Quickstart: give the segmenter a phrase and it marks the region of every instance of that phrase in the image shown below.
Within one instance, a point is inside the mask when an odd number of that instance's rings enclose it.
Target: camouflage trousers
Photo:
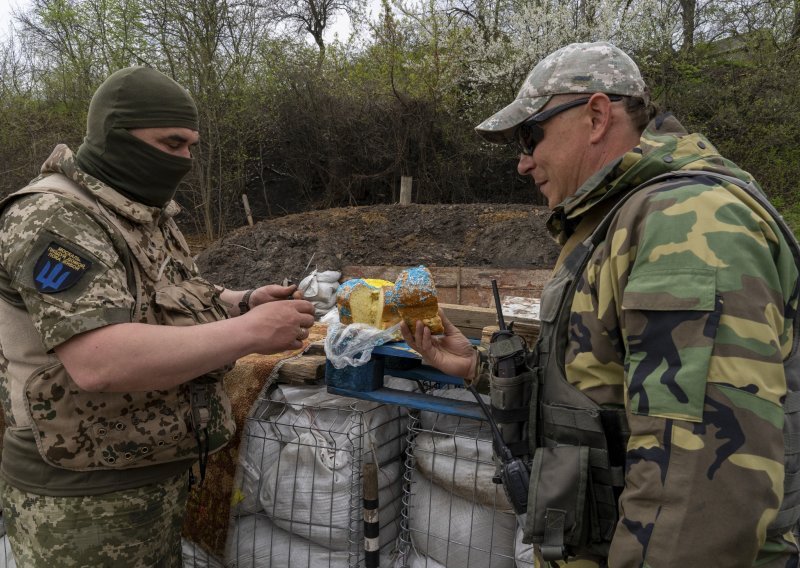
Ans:
[[[181,548],[181,533],[188,491],[187,476],[181,475],[162,483],[102,495],[69,497],[44,496],[21,491],[6,484],[2,489],[3,513],[12,550],[19,568],[87,567],[144,568],[178,568],[182,567]]]

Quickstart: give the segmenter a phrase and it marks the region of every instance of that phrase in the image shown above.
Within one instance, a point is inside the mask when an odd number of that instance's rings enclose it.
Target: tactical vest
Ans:
[[[0,301],[4,322],[14,321],[25,331],[2,345],[8,359],[18,359],[17,370],[26,369],[25,373],[14,375],[15,383],[24,380],[24,385],[9,385],[19,403],[12,403],[13,415],[7,419],[17,427],[31,427],[41,456],[51,466],[79,471],[127,469],[199,457],[202,465],[206,456],[222,448],[231,438],[235,429],[228,397],[224,392],[221,381],[225,368],[170,389],[139,392],[89,392],[79,389],[56,356],[45,353],[25,310]],[[26,194],[46,193],[58,195],[80,206],[107,232],[126,268],[129,289],[135,298],[130,321],[149,324],[180,326],[207,323],[224,319],[228,316],[213,286],[197,276],[188,246],[171,217],[155,228],[122,221],[91,192],[61,174],[45,174],[26,187],[0,202],[0,212],[13,199]],[[168,262],[173,262],[180,277],[168,279],[164,272]],[[173,253],[153,256],[153,251],[164,250],[168,240]],[[30,370],[33,360],[40,365]]]
[[[530,360],[535,379],[531,398],[528,435],[532,460],[524,542],[539,544],[544,561],[559,560],[580,553],[607,557],[618,519],[617,502],[624,486],[626,448],[630,433],[624,408],[603,408],[566,380],[565,364],[571,306],[580,278],[597,246],[605,240],[610,223],[623,204],[640,189],[665,180],[706,177],[716,183],[722,180],[738,186],[754,198],[775,220],[792,251],[796,264],[800,268],[800,246],[780,215],[755,186],[733,177],[702,171],[678,171],[656,177],[626,193],[602,219],[592,234],[572,250],[542,292],[540,318],[541,324],[539,339]],[[784,410],[785,475],[783,500],[776,518],[767,529],[768,537],[775,537],[789,532],[800,518],[800,353],[800,317],[795,317],[792,349],[784,364],[787,386]]]

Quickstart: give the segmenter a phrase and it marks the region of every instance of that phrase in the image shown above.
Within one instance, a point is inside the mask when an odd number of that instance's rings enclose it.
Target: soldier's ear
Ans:
[[[602,93],[594,93],[587,103],[586,108],[591,120],[591,129],[589,141],[594,144],[598,143],[604,139],[610,130],[612,122],[612,102],[606,94]]]

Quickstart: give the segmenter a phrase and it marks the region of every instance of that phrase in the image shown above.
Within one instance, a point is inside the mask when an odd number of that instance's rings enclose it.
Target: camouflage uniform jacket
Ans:
[[[227,318],[214,287],[199,277],[187,245],[172,217],[179,209],[173,201],[162,210],[135,203],[78,169],[69,148],[60,144],[44,164],[40,176],[4,202],[0,228],[0,296],[2,352],[0,371],[0,391],[8,428],[5,435],[5,457],[31,440],[24,433],[31,430],[42,461],[52,467],[85,472],[138,468],[195,458],[199,454],[195,430],[207,429],[211,452],[222,447],[234,431],[229,402],[221,387],[221,371],[168,390],[124,393],[89,393],[78,388],[51,350],[75,335],[115,323],[134,322],[159,325],[193,325]],[[191,406],[192,389],[200,389],[208,395],[208,406]],[[4,458],[2,467],[7,478],[10,466]]]
[[[700,182],[696,178],[673,182],[658,182],[639,191],[617,212],[604,241],[595,251],[573,297],[565,367],[567,380],[600,405],[625,406],[631,434],[626,450],[625,487],[618,503],[620,516],[607,559],[572,560],[568,566],[607,565],[617,567],[797,566],[797,550],[792,537],[767,539],[766,528],[774,518],[783,496],[783,399],[787,389],[782,362],[791,349],[798,296],[798,276],[792,254],[771,217],[740,188],[728,183]],[[752,178],[720,155],[704,136],[687,133],[673,117],[665,114],[649,125],[637,147],[590,179],[555,210],[548,224],[567,252],[597,225],[617,196],[660,174],[681,169],[714,171],[747,180]]]

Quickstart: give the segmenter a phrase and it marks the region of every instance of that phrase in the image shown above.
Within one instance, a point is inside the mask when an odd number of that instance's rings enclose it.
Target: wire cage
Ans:
[[[492,457],[492,440],[489,422],[426,411],[409,412],[403,499],[402,524],[396,566],[415,568],[534,568],[532,547],[521,543],[521,528],[501,485],[493,483],[496,470]],[[429,391],[436,396],[469,400],[474,396],[462,388]]]
[[[324,387],[300,386],[281,386],[258,404],[256,411],[246,423],[239,455],[240,462],[235,483],[232,522],[226,545],[225,566],[240,568],[251,567],[348,567],[365,565],[363,518],[362,468],[365,463],[378,464],[379,541],[381,549],[381,566],[389,566],[400,526],[407,413],[402,407],[385,405],[328,394]]]

